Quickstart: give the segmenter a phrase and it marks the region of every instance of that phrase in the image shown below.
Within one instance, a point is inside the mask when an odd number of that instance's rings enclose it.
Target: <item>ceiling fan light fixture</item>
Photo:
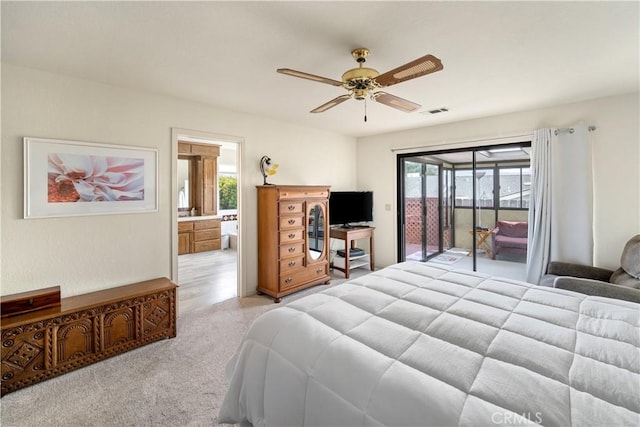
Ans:
[[[367,98],[368,94],[368,89],[357,89],[353,90],[353,98],[357,100],[363,100]]]
[[[363,67],[351,69],[345,72],[342,76],[342,81],[346,84],[354,80],[372,80],[376,78],[379,74],[377,70],[371,68]]]
[[[323,112],[351,98],[365,101],[365,122],[366,120],[366,98],[370,96],[372,100],[407,113],[415,111],[421,107],[420,105],[394,95],[379,91],[379,89],[442,70],[443,66],[440,60],[432,55],[427,55],[381,74],[377,70],[363,66],[369,53],[367,48],[359,48],[352,51],[352,55],[359,66],[348,70],[343,75],[340,81],[295,70],[284,68],[277,69],[278,73],[285,74],[336,86],[341,86],[350,93],[338,97],[314,109],[311,113],[318,113]]]

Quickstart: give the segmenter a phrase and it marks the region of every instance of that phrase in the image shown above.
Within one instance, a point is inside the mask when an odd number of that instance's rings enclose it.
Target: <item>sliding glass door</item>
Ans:
[[[401,237],[400,250],[403,260],[416,260],[423,261],[443,252],[447,248],[449,243],[444,241],[443,227],[451,228],[451,170],[429,161],[427,157],[403,158],[399,166],[402,171],[402,193],[400,197],[400,209]]]
[[[456,264],[456,268],[470,269],[490,273],[497,266],[496,261],[507,262],[509,267],[520,268],[513,263],[523,263],[527,258],[522,256],[523,250],[509,247],[515,239],[503,239],[506,243],[501,247],[496,240],[500,232],[526,232],[530,178],[528,142],[514,144],[416,153],[399,154],[397,158],[398,182],[398,261],[411,260],[427,261],[437,256],[434,262],[449,264]]]

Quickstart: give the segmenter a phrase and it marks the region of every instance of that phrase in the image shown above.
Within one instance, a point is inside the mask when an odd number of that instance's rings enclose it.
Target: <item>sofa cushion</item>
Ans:
[[[556,261],[551,261],[548,266],[547,273],[557,276],[568,276],[598,280],[606,282],[609,282],[613,271],[608,269],[580,264]]]
[[[631,288],[640,289],[640,235],[636,235],[627,242],[623,250],[621,257],[621,267],[612,274],[610,278],[610,283]]]
[[[628,287],[638,289],[640,289],[640,280],[634,277],[627,273],[621,268],[617,269],[612,275],[610,279],[610,283],[620,286]]]
[[[640,303],[640,290],[622,286],[619,286],[596,280],[561,276],[555,279],[554,283],[554,287],[573,291],[588,295],[605,297]]]
[[[498,235],[495,237],[495,241],[500,244],[501,247],[515,248],[522,249],[527,249],[527,238]]]
[[[547,273],[541,279],[539,285],[544,286],[554,286],[554,282],[557,277],[564,276],[568,276],[578,278],[584,278],[602,281],[603,282],[609,282],[613,271],[603,268],[578,264],[556,261],[551,261],[548,266]]]
[[[640,279],[640,234],[631,238],[626,244],[623,250],[621,257],[621,266],[624,270],[628,274],[637,279]]]
[[[526,238],[528,235],[528,223],[526,222],[501,221],[497,221],[496,225],[499,229],[499,235],[521,238]]]

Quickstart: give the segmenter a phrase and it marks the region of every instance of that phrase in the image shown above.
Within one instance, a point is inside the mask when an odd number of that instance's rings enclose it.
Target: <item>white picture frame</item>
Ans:
[[[158,212],[158,149],[119,145],[28,137],[24,137],[24,219],[75,216]]]

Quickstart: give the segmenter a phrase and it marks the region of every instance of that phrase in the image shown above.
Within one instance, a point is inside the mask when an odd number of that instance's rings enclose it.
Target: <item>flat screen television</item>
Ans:
[[[330,193],[329,206],[329,225],[336,225],[349,226],[349,224],[373,221],[373,191],[333,191]]]

